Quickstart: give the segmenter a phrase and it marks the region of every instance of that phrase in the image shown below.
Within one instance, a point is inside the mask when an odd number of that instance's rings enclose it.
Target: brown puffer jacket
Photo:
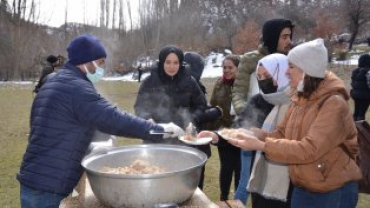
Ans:
[[[244,54],[240,56],[240,62],[238,67],[238,71],[235,79],[234,86],[232,90],[232,103],[235,110],[236,114],[240,114],[242,110],[245,106],[247,101],[249,91],[251,74],[255,72],[257,65],[258,61],[262,58],[268,54],[267,48],[260,45],[258,50],[252,51]]]
[[[290,165],[289,171],[291,180],[295,186],[302,187],[310,191],[324,193],[339,188],[347,182],[361,179],[361,174],[355,160],[358,153],[357,132],[349,107],[347,103],[349,96],[342,81],[337,76],[330,72],[327,72],[324,80],[310,99],[303,99],[299,100],[297,96],[293,96],[292,101],[283,120],[272,133],[268,133],[266,138],[265,149],[266,156],[272,160],[288,164]]]

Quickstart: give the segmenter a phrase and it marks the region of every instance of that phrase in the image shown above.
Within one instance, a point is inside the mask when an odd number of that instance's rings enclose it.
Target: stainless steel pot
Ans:
[[[102,154],[95,154],[88,156],[82,161],[82,165],[85,169],[93,192],[95,195],[104,205],[116,208],[149,208],[161,203],[181,203],[190,198],[196,189],[200,179],[201,174],[201,170],[207,159],[206,155],[196,149],[189,147],[173,145],[150,144],[152,145],[145,145],[129,146],[114,148]],[[152,165],[162,167],[168,170],[164,173],[156,174],[128,175],[103,173],[99,171],[104,167],[114,168],[128,166],[136,159],[148,161]]]

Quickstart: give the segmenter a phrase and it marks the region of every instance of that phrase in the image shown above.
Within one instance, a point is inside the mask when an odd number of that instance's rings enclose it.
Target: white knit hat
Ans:
[[[302,69],[304,73],[312,77],[321,78],[325,78],[325,72],[328,62],[328,53],[323,40],[319,38],[299,45],[293,48],[288,54],[288,60],[295,65]]]

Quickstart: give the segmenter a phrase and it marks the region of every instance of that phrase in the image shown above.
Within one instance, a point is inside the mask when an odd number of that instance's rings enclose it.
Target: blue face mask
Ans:
[[[87,78],[93,83],[95,83],[101,80],[104,74],[104,69],[100,67],[93,61],[94,62],[92,62],[95,67],[95,72],[94,74],[90,73],[86,66],[84,66],[85,68]]]

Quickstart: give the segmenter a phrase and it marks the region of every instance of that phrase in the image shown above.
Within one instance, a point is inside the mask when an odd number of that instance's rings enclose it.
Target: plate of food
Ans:
[[[232,138],[235,139],[237,137],[238,131],[237,129],[229,129],[225,128],[225,129],[220,130],[217,132],[223,139],[228,140]]]
[[[180,140],[185,143],[191,145],[204,145],[209,143],[213,140],[212,139],[211,137],[207,137],[199,138],[197,136],[198,133],[195,126],[190,122],[188,126],[185,129],[185,134],[179,137],[179,141]]]
[[[229,129],[225,128],[221,130],[220,130],[217,132],[222,138],[226,140],[231,139],[236,139],[238,134],[241,133],[247,134],[253,136],[254,136],[254,133],[251,131],[244,129]]]
[[[179,137],[179,141],[180,140],[185,143],[191,145],[204,145],[209,143],[213,140],[212,139],[211,137],[206,137],[198,138],[193,136],[189,134],[185,134],[185,135]]]

